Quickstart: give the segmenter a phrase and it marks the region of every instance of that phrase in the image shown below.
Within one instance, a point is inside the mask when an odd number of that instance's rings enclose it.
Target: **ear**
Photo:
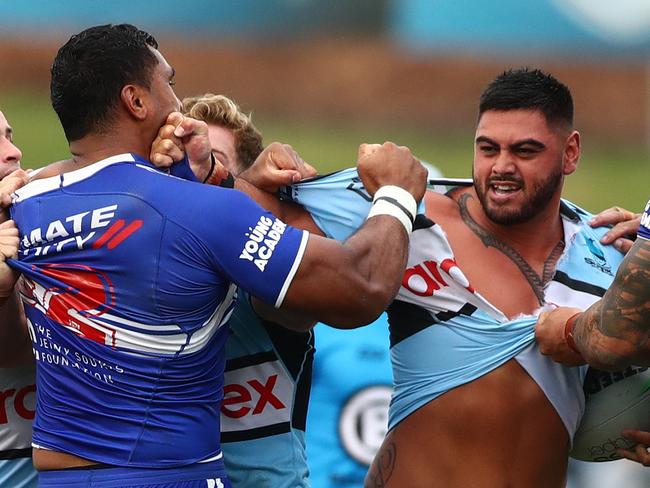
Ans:
[[[577,168],[580,156],[580,136],[579,132],[574,130],[570,133],[565,142],[563,157],[563,174],[568,175],[573,173]]]
[[[147,101],[147,91],[136,85],[125,85],[121,91],[121,101],[127,113],[138,120],[145,120],[148,112]]]

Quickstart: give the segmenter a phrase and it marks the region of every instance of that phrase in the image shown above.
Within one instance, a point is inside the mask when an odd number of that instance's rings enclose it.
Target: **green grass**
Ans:
[[[422,130],[344,124],[296,121],[266,117],[256,113],[253,118],[265,137],[265,144],[277,140],[289,143],[308,161],[324,172],[354,165],[359,142],[382,142],[386,140],[409,146],[417,156],[438,166],[446,176],[467,177],[471,175],[472,149],[472,130],[466,134],[442,137]],[[637,147],[604,145],[598,141],[587,141],[583,137],[583,153],[578,171],[566,180],[566,197],[589,210],[596,211],[616,204],[640,212],[650,196],[645,180],[648,175],[648,156],[641,145]],[[57,119],[46,96],[17,92],[6,92],[0,95],[0,108],[8,118],[15,131],[15,140],[24,153],[23,166],[28,167],[39,167],[49,162],[68,157],[68,149]]]

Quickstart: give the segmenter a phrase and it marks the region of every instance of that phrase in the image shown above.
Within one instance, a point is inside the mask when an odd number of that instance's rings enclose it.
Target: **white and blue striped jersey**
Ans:
[[[253,311],[247,293],[240,293],[230,324],[230,334],[226,344],[226,356],[224,398],[221,410],[222,447],[227,471],[233,485],[239,488],[309,488],[309,483],[305,447],[305,427],[311,379],[314,348],[313,332],[296,332],[262,319]]]
[[[38,480],[38,474],[32,465],[32,451],[31,447],[32,423],[35,413],[36,394],[35,375],[35,365],[28,364],[9,368],[0,368],[0,486],[16,488],[36,488]]]
[[[397,298],[389,308],[390,338],[395,391],[390,405],[389,428],[393,428],[400,421],[431,400],[451,389],[476,379],[515,357],[539,385],[559,413],[571,437],[577,427],[585,403],[581,387],[586,368],[565,368],[540,355],[534,343],[535,316],[521,317],[511,320],[476,292],[456,262],[450,245],[442,228],[422,215],[418,215],[411,238],[407,268]],[[602,246],[598,241],[607,229],[592,229],[586,224],[591,215],[567,201],[563,201],[561,211],[566,244],[554,277],[545,290],[545,303],[561,306],[587,307],[602,296],[611,282],[623,256],[612,247]],[[303,205],[326,235],[339,239],[347,238],[366,218],[371,202],[354,170],[346,170],[334,174],[299,183],[283,193],[284,197]],[[450,180],[433,180],[431,184],[443,193]],[[471,180],[453,182],[470,186]]]
[[[147,468],[170,468],[221,457],[219,412],[223,391],[224,348],[237,285],[276,307],[281,304],[302,256],[308,234],[285,225],[238,191],[195,184],[161,173],[140,157],[124,153],[72,172],[33,182],[18,191],[11,211],[20,231],[19,259],[9,263],[23,273],[20,291],[25,308],[37,364],[37,406],[33,442],[35,446],[65,452],[108,465]]]

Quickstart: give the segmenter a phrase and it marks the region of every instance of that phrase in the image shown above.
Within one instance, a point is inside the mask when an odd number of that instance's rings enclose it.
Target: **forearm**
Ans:
[[[286,296],[285,305],[288,310],[311,316],[336,327],[349,328],[365,325],[378,317],[392,301],[400,286],[407,258],[409,237],[403,226],[393,217],[382,215],[370,219],[356,233],[343,243],[312,236],[299,270]],[[310,276],[318,276],[319,280],[309,280]]]
[[[587,362],[602,369],[614,370],[623,368],[631,364],[641,366],[650,366],[650,242],[644,239],[638,239],[620,267],[615,280],[600,302],[596,303],[577,319],[574,328],[574,336],[576,345]]]

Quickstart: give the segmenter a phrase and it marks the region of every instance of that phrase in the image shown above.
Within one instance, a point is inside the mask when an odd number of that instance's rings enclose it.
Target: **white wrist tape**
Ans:
[[[373,198],[373,205],[369,213],[367,219],[377,215],[389,215],[398,219],[405,228],[408,234],[412,231],[414,219],[417,212],[417,205],[413,196],[407,191],[397,186],[391,185],[387,185],[378,189]]]

